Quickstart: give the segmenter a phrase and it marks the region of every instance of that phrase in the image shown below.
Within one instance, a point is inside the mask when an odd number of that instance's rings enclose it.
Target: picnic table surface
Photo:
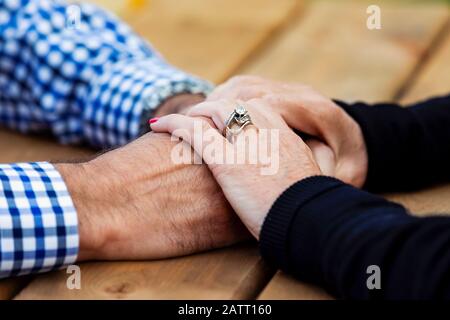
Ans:
[[[281,80],[303,82],[311,85],[328,96],[345,100],[388,101],[412,102],[435,95],[448,93],[450,80],[450,6],[438,1],[377,1],[382,11],[382,30],[370,30],[366,28],[367,8],[370,3],[364,0],[352,1],[313,0],[170,0],[132,1],[132,5],[125,5],[123,1],[94,0],[127,21],[141,35],[150,41],[174,65],[219,84],[234,74],[255,74]],[[321,288],[297,281],[286,274],[268,267],[261,258],[255,243],[250,242],[222,249],[171,259],[152,261],[89,262],[81,264],[82,290],[68,290],[66,286],[67,274],[65,269],[45,274],[0,280],[0,299],[334,299]],[[30,161],[71,159],[92,155],[95,151],[80,147],[62,146],[48,138],[27,136],[0,129],[0,163]],[[437,186],[416,192],[383,195],[403,204],[415,214],[450,213],[450,184]]]

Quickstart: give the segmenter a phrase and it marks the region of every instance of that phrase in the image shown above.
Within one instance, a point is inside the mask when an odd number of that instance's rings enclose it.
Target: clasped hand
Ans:
[[[167,132],[190,144],[206,163],[230,204],[252,235],[258,239],[265,217],[276,200],[289,186],[300,180],[317,175],[330,175],[359,187],[363,185],[367,170],[367,155],[361,131],[357,123],[334,103],[308,87],[296,84],[279,83],[256,77],[237,77],[220,86],[208,97],[207,101],[194,106],[183,115],[173,114],[162,117],[151,124],[153,132]],[[236,159],[236,154],[244,152],[256,153],[248,145],[256,142],[261,146],[266,146],[276,153],[279,163],[276,171],[268,175],[261,174],[262,162],[258,154],[253,154],[254,162],[248,161],[252,155],[243,163],[218,161],[217,153],[221,153],[220,158]],[[237,105],[243,103],[254,122],[231,142],[222,136],[226,122]],[[305,142],[293,132],[293,128],[317,138]],[[261,134],[261,130],[276,130],[278,141],[274,144],[269,134]]]
[[[66,183],[78,213],[80,242],[79,260],[95,260],[154,259],[188,254],[232,244],[250,238],[249,232],[258,239],[266,215],[279,195],[297,181],[316,175],[330,175],[359,187],[363,186],[367,172],[367,153],[361,130],[356,122],[332,101],[304,85],[279,83],[256,77],[243,76],[234,78],[220,86],[201,104],[198,97],[180,96],[174,105],[177,110],[185,113],[163,116],[151,125],[154,131],[121,148],[106,153],[90,161],[76,164],[55,164]],[[279,161],[270,174],[261,174],[268,161],[246,161],[238,163],[216,163],[217,153],[240,155],[239,143],[225,139],[222,135],[224,124],[238,102],[243,104],[252,118],[253,125],[248,126],[239,136],[243,141],[257,141],[259,146],[267,146]],[[170,133],[188,142],[209,166],[174,163],[170,155],[177,144],[165,133]],[[304,142],[292,129],[296,129],[316,138]],[[194,131],[196,122],[200,124],[201,131]],[[172,110],[173,105],[159,110]],[[188,109],[189,101],[196,106]],[[274,135],[279,143],[272,144]],[[270,131],[277,135],[264,134]]]

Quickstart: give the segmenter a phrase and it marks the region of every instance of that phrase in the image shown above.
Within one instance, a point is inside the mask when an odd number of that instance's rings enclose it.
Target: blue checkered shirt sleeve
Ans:
[[[77,216],[73,203],[63,180],[58,172],[51,164],[44,162],[38,163],[27,163],[5,164],[0,165],[0,278],[15,276],[24,274],[48,271],[74,262],[77,256],[79,243]]]
[[[0,0],[0,123],[21,132],[50,131],[64,144],[87,143],[97,147],[112,147],[124,144],[139,135],[143,114],[149,114],[167,98],[180,93],[206,93],[211,89],[210,84],[169,65],[152,47],[112,14],[91,4],[68,5],[65,1],[51,0]]]

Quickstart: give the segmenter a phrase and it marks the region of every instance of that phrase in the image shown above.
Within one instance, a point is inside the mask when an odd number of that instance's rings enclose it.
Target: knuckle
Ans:
[[[220,109],[217,109],[213,111],[213,116],[217,118],[217,119],[224,120],[223,118],[224,110],[222,109],[218,110]]]
[[[278,94],[270,93],[266,95],[262,98],[262,99],[266,105],[269,105],[273,107],[280,107],[283,101],[282,102],[282,97]]]
[[[206,131],[212,128],[209,122],[205,119],[201,119],[200,121],[202,130],[205,131]]]

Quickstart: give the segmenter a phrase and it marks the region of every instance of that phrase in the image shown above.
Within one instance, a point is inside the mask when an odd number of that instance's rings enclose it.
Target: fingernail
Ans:
[[[151,119],[147,122],[150,124],[157,122],[159,119],[159,117],[156,117]]]

